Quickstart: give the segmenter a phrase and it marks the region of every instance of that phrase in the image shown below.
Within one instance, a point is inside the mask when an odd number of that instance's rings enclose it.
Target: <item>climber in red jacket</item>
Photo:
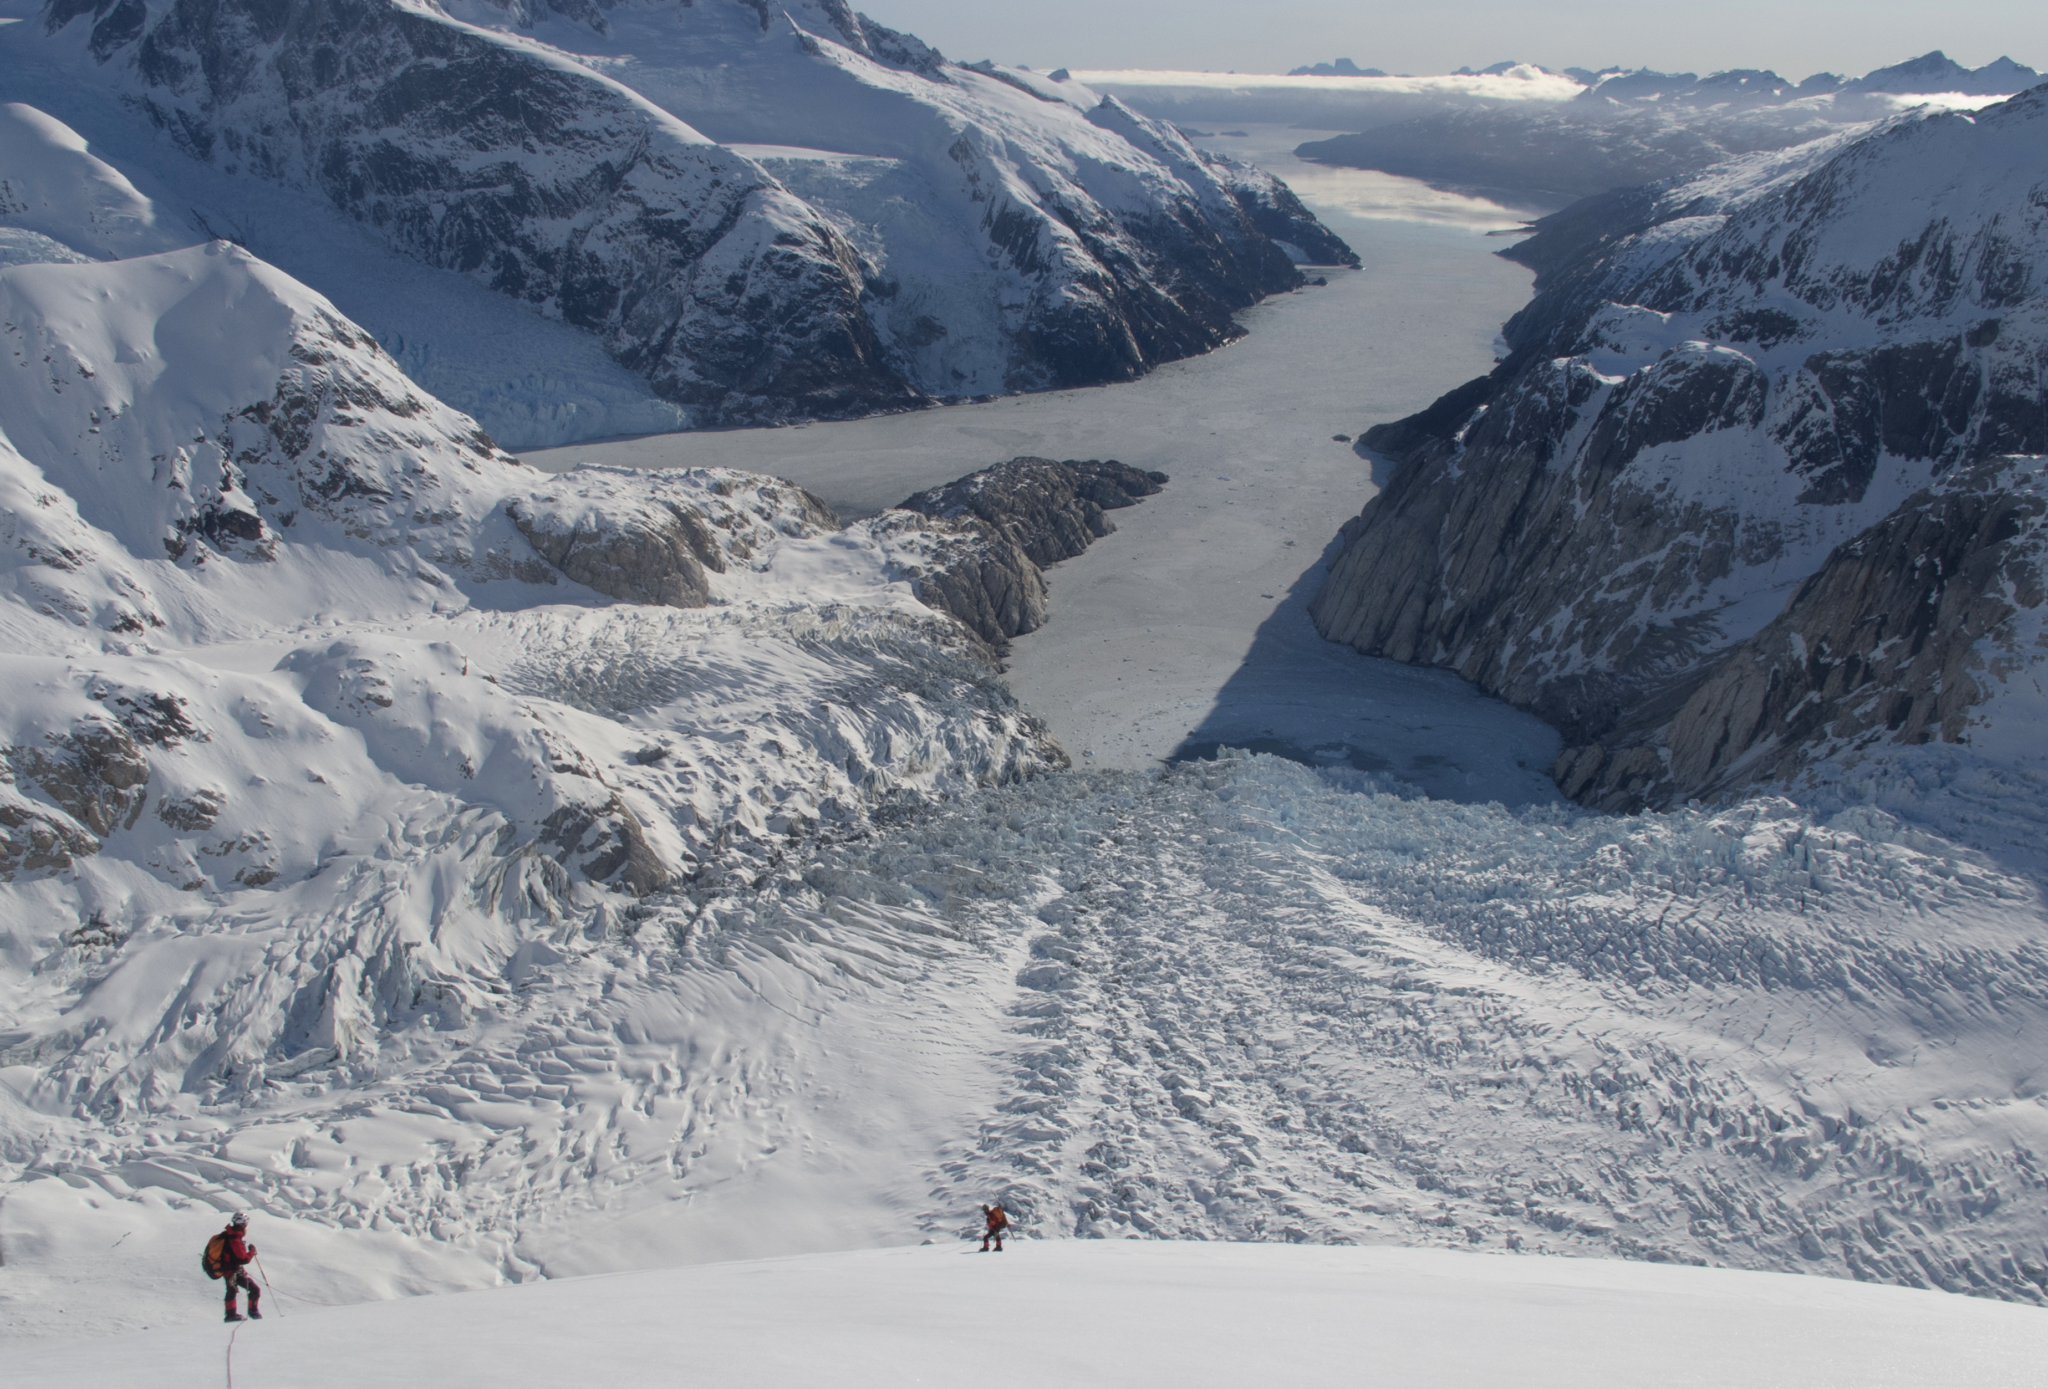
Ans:
[[[247,1265],[255,1259],[257,1250],[246,1242],[248,1219],[245,1213],[236,1212],[227,1227],[208,1243],[204,1262],[206,1271],[224,1281],[225,1309],[224,1320],[231,1323],[245,1320],[237,1307],[237,1290],[247,1290],[248,1319],[260,1320],[260,1289],[246,1272]]]

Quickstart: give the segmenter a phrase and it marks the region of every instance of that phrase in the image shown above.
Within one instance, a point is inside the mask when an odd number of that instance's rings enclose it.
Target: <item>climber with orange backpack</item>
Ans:
[[[1002,1205],[982,1205],[985,1221],[985,1230],[980,1252],[988,1252],[992,1240],[995,1252],[1002,1252],[1004,1236],[1010,1225],[1009,1216]]]
[[[208,1241],[202,1256],[202,1266],[209,1278],[225,1280],[225,1321],[230,1323],[244,1321],[237,1307],[237,1289],[247,1289],[248,1319],[260,1320],[260,1290],[246,1272],[246,1266],[257,1257],[255,1248],[245,1242],[248,1218],[243,1212],[235,1212],[227,1227]]]

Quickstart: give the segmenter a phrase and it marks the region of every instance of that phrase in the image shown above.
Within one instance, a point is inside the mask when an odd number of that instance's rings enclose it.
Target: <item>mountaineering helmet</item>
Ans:
[[[248,1218],[245,1213],[238,1211],[233,1214],[230,1223],[232,1227],[241,1228],[248,1226]]]

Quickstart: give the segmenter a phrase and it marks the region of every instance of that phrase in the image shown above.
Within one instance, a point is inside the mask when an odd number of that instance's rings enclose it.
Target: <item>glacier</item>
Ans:
[[[1069,393],[727,438],[737,455],[812,454],[795,482],[748,469],[528,468],[416,381],[335,303],[244,249],[217,240],[153,255],[0,269],[12,341],[4,375],[6,871],[0,1019],[0,1325],[10,1339],[154,1329],[192,1315],[194,1238],[229,1208],[255,1211],[285,1311],[718,1260],[958,1239],[977,1201],[1002,1197],[1026,1241],[1268,1242],[1625,1258],[1648,1280],[1799,1271],[2036,1304],[2048,1297],[2038,1062],[2048,981],[2038,876],[1914,807],[1751,798],[1730,806],[1611,816],[1557,802],[1526,767],[1418,790],[1419,771],[1250,754],[1220,725],[1209,756],[1158,766],[1202,712],[1062,771],[1071,708],[1048,723],[1007,689],[985,640],[920,597],[922,571],[961,534],[885,504],[1015,453],[1095,454],[1075,437],[1100,418]],[[1104,684],[1115,587],[1069,582],[1096,565],[1230,537],[1248,567],[1194,563],[1174,621],[1202,612],[1249,659],[1265,621],[1308,602],[1257,593],[1272,574],[1321,571],[1246,513],[1289,478],[1189,473],[1263,435],[1261,467],[1301,470],[1286,522],[1321,542],[1374,482],[1317,405],[1279,430],[1213,376],[1262,337],[1093,397],[1095,411],[1182,422],[1169,456],[1126,458],[1174,477],[1086,553],[1052,568],[1048,626],[1017,638],[1016,670],[1062,661]],[[1379,733],[1418,749],[1466,739],[1485,759],[1543,744],[1528,721],[1405,670],[1400,718],[1456,726]],[[1304,402],[1367,273],[1259,309]],[[1485,243],[1439,227],[1390,323],[1436,324],[1418,309]],[[805,491],[836,459],[877,511],[842,527]],[[1454,317],[1457,360],[1488,354],[1490,303],[1476,289]],[[1411,374],[1348,355],[1343,369],[1425,393],[1433,367],[1389,331]],[[871,440],[896,471],[862,483],[837,440]],[[1391,1261],[1399,1251],[1330,1249],[1310,1257]],[[1558,1264],[1500,1258],[1540,1284]],[[1052,644],[1069,618],[1091,645]]]

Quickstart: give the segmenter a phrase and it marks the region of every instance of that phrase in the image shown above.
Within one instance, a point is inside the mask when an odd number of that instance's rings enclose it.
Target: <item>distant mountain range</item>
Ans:
[[[1736,156],[1793,146],[1843,128],[1889,117],[1914,97],[1983,97],[2015,94],[2041,81],[2037,72],[2003,57],[1977,70],[1965,69],[1938,51],[1849,81],[1824,72],[1796,84],[1768,70],[1731,70],[1707,75],[1639,70],[1566,70],[1585,90],[1563,103],[1469,103],[1431,111],[1298,147],[1302,158],[1419,178],[1441,187],[1490,194],[1517,206],[1547,209],[1611,189],[1689,174]],[[1484,71],[1502,75],[1514,65],[1501,64]]]
[[[1571,100],[1532,102],[1477,96],[1460,101],[1373,103],[1349,126],[1355,133],[1304,143],[1297,152],[1308,160],[1410,176],[1444,188],[1493,196],[1513,206],[1543,211],[1613,188],[1690,174],[1736,156],[1796,145],[1838,129],[1889,117],[1917,97],[1949,100],[2013,95],[2042,81],[2039,73],[2005,56],[1972,71],[1938,51],[1852,79],[1821,72],[1796,83],[1769,70],[1729,70],[1706,75],[1613,68],[1551,70],[1506,61],[1460,75],[1501,77],[1547,73],[1579,83],[1582,90]],[[1386,77],[1384,73],[1344,61],[1293,70],[1295,75]],[[1344,119],[1328,112],[1321,124]]]
[[[1937,49],[1914,59],[1873,71],[1854,81],[1831,73],[1816,73],[1795,84],[1768,70],[1726,70],[1701,79],[1694,73],[1664,73],[1649,69],[1567,67],[1555,70],[1509,60],[1481,68],[1461,67],[1452,75],[1501,75],[1524,66],[1569,77],[1588,87],[1588,94],[1619,100],[1691,95],[1707,99],[1781,99],[1791,95],[1816,95],[1841,91],[1922,94],[1955,93],[1978,95],[2011,95],[2041,81],[2039,73],[2004,56],[1978,69],[1967,69]],[[1394,75],[1377,68],[1361,68],[1349,57],[1290,69],[1288,76],[1388,77]]]

